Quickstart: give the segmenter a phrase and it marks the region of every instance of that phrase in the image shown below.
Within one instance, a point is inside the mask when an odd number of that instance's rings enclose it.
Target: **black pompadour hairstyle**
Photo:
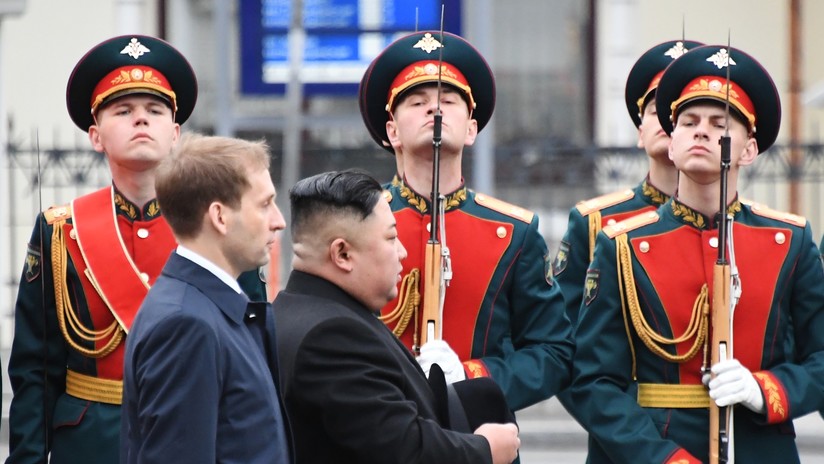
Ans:
[[[356,216],[362,221],[372,213],[377,203],[382,197],[382,188],[378,181],[365,172],[358,170],[344,170],[327,172],[303,179],[296,183],[289,191],[291,208],[291,228],[293,237],[297,237],[307,227],[314,223],[316,218],[332,215],[338,215],[342,214]]]

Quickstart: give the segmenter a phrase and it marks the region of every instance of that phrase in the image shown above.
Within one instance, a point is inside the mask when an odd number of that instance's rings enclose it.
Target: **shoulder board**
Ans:
[[[51,207],[43,213],[46,220],[49,225],[53,224],[58,221],[62,220],[66,220],[72,217],[72,212],[71,205],[62,205],[60,206],[55,206]]]
[[[475,200],[477,204],[506,215],[522,221],[528,224],[532,221],[534,214],[533,212],[489,196],[482,194],[475,194]]]
[[[786,212],[775,210],[761,204],[755,203],[751,205],[751,210],[754,214],[801,227],[805,227],[807,222],[805,217]]]
[[[575,205],[581,215],[586,216],[590,214],[604,209],[611,206],[624,202],[633,198],[635,194],[632,189],[626,189],[626,190],[609,193],[592,199],[582,201]]]
[[[659,214],[655,211],[650,211],[645,213],[639,214],[614,224],[604,227],[603,231],[609,238],[613,238],[618,235],[626,233],[646,225],[659,221]]]

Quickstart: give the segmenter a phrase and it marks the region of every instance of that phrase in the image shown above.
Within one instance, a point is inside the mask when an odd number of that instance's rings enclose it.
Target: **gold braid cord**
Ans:
[[[689,325],[680,337],[669,338],[661,335],[647,322],[642,313],[632,271],[630,250],[626,234],[622,234],[616,237],[619,288],[621,293],[625,324],[629,335],[629,329],[626,319],[627,309],[633,326],[640,339],[653,353],[670,362],[683,363],[692,359],[703,346],[708,334],[709,305],[708,286],[704,284],[694,304]],[[661,345],[672,345],[684,342],[694,337],[694,342],[686,353],[680,355],[668,353]],[[633,349],[633,378],[635,374],[635,357]]]
[[[90,329],[83,325],[78,316],[72,307],[66,282],[67,274],[67,255],[62,228],[65,221],[59,221],[53,225],[52,245],[51,249],[56,311],[59,327],[65,339],[71,347],[85,356],[93,358],[102,358],[114,351],[123,339],[124,333],[116,321],[106,328],[101,330]],[[108,342],[100,348],[89,349],[75,341],[75,337],[91,342],[96,342],[108,338]],[[67,314],[69,328],[67,325]]]
[[[589,225],[589,262],[592,262],[594,258],[594,251],[596,243],[597,235],[602,229],[602,217],[600,211],[596,211],[588,215]]]
[[[403,277],[399,291],[399,295],[397,304],[395,308],[387,314],[380,316],[380,320],[388,325],[396,321],[398,322],[392,330],[396,337],[400,337],[405,331],[409,323],[410,319],[414,319],[415,329],[413,333],[413,347],[418,347],[418,319],[417,315],[421,299],[419,288],[420,271],[416,268],[411,270],[407,275]]]

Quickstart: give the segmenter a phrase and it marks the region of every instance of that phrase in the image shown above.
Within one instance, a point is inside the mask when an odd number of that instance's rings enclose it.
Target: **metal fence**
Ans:
[[[547,141],[497,149],[495,164],[496,196],[536,211],[540,215],[542,231],[551,250],[555,250],[565,229],[568,211],[579,200],[636,184],[644,176],[647,164],[645,154],[634,147],[558,147]],[[9,249],[2,252],[9,279],[2,283],[10,288],[11,301],[0,302],[0,316],[10,316],[28,240],[36,212],[51,205],[66,203],[75,197],[109,184],[110,176],[105,157],[86,148],[49,148],[10,143],[6,163],[10,174],[6,194],[10,197],[9,207],[0,221],[9,235]],[[788,191],[790,182],[796,182],[802,193],[802,210],[797,212],[810,220],[817,239],[824,231],[824,206],[821,201],[824,176],[824,144],[797,146],[803,156],[803,167],[799,170],[791,169],[789,146],[776,146],[759,156],[754,165],[740,172],[739,188],[740,196],[784,210],[788,209]],[[370,171],[380,180],[390,180],[395,170],[394,160],[385,151],[371,147],[356,149],[305,149],[300,164],[301,175],[306,176],[324,171],[356,167]],[[282,152],[273,150],[272,175],[280,191],[287,190],[280,185]],[[471,173],[472,155],[470,150],[464,160],[464,173]],[[285,201],[288,196],[280,194],[279,201]]]

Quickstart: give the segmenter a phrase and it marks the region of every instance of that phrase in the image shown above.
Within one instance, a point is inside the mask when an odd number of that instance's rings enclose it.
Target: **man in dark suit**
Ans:
[[[265,302],[251,303],[236,281],[241,273],[266,264],[277,232],[285,227],[283,216],[275,204],[275,190],[269,172],[269,156],[266,144],[226,138],[186,135],[175,153],[162,163],[155,178],[158,199],[178,244],[142,305],[126,343],[120,463],[208,463],[225,462],[248,463],[290,463],[288,433],[277,390],[277,368],[271,307]]]
[[[406,251],[398,239],[395,219],[377,181],[365,174],[348,171],[321,174],[298,182],[290,191],[292,236],[294,251],[293,270],[285,290],[275,299],[274,308],[278,330],[278,350],[281,368],[281,388],[294,435],[296,460],[300,463],[412,463],[435,462],[464,463],[509,463],[516,457],[519,441],[515,424],[484,424],[474,429],[474,435],[445,429],[434,394],[416,360],[377,317],[379,309],[395,297]]]

